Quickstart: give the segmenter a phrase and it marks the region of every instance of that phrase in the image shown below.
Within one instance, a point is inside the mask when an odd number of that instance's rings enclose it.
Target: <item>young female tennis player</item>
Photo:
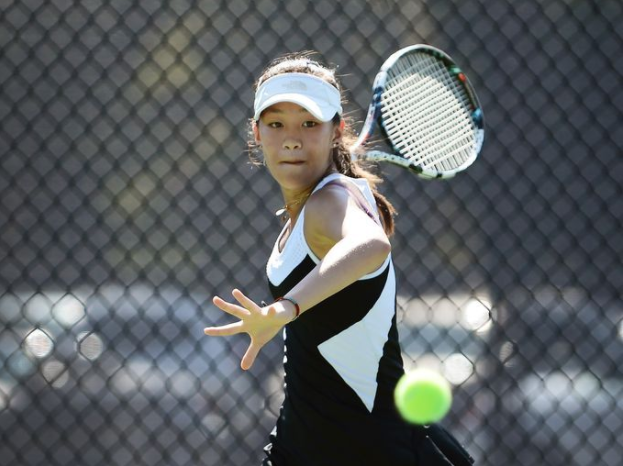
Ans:
[[[392,393],[403,369],[395,316],[396,284],[388,237],[393,231],[393,206],[375,189],[379,179],[350,159],[348,144],[356,138],[343,116],[341,90],[333,71],[302,54],[275,61],[259,78],[256,89],[252,127],[255,142],[261,149],[265,165],[280,187],[289,219],[277,239],[267,265],[268,283],[275,302],[268,305],[258,304],[235,288],[232,293],[238,305],[216,297],[212,300],[217,307],[239,320],[233,324],[205,329],[206,335],[221,336],[248,333],[252,339],[240,365],[244,370],[251,368],[261,348],[284,328],[285,344],[285,399],[263,463],[267,466],[427,465],[471,465],[469,456],[446,431],[436,426],[425,429],[407,425],[396,412]]]

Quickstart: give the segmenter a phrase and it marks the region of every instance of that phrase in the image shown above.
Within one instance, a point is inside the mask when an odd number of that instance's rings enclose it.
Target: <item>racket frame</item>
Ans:
[[[351,151],[351,156],[354,160],[358,159],[389,162],[411,170],[421,177],[428,179],[451,178],[457,173],[464,170],[472,164],[481,150],[484,139],[484,115],[480,103],[472,85],[467,77],[448,54],[437,48],[426,44],[417,44],[400,49],[391,55],[382,65],[374,80],[373,85],[372,99],[361,131]],[[472,153],[468,159],[455,169],[441,171],[428,169],[413,162],[401,154],[400,150],[394,147],[385,130],[382,115],[382,98],[388,78],[388,72],[401,57],[414,52],[424,52],[443,62],[446,67],[459,77],[458,79],[462,84],[472,105],[471,117],[476,128],[475,143]],[[385,140],[395,153],[391,153],[377,150],[371,150],[360,153],[356,153],[360,147],[365,147],[377,126]]]

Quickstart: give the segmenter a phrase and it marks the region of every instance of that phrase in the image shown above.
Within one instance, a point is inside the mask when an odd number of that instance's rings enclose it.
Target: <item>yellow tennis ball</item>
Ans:
[[[394,396],[397,409],[404,419],[412,424],[427,425],[440,421],[448,412],[452,403],[452,395],[449,383],[438,373],[423,369],[418,369],[402,376],[395,389]]]

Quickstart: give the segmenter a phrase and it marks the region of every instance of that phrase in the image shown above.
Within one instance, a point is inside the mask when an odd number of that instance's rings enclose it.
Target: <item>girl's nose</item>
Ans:
[[[296,138],[288,137],[290,138],[285,139],[283,143],[283,148],[287,150],[293,150],[300,149],[302,145],[300,140]]]

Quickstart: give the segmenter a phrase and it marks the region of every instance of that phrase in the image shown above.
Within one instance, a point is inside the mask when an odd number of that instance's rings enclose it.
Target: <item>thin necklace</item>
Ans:
[[[311,194],[311,190],[310,192],[304,194],[298,198],[294,199],[290,204],[286,204],[275,212],[276,216],[283,219],[285,222],[289,216],[288,211],[293,208],[302,204],[308,199]]]
[[[275,212],[275,215],[280,218],[285,222],[289,218],[288,209],[290,209],[304,203],[310,196],[313,192],[313,188],[298,198],[293,200],[290,204],[286,204]],[[331,174],[336,172],[329,167],[323,178],[316,183],[316,186],[323,179],[327,176]]]
[[[300,205],[300,204],[304,203],[308,196],[306,196],[306,197],[294,200],[292,203],[288,204],[284,204],[284,206],[277,210],[275,213],[276,216],[284,219],[284,220],[288,218],[289,216],[288,211],[296,206]]]

